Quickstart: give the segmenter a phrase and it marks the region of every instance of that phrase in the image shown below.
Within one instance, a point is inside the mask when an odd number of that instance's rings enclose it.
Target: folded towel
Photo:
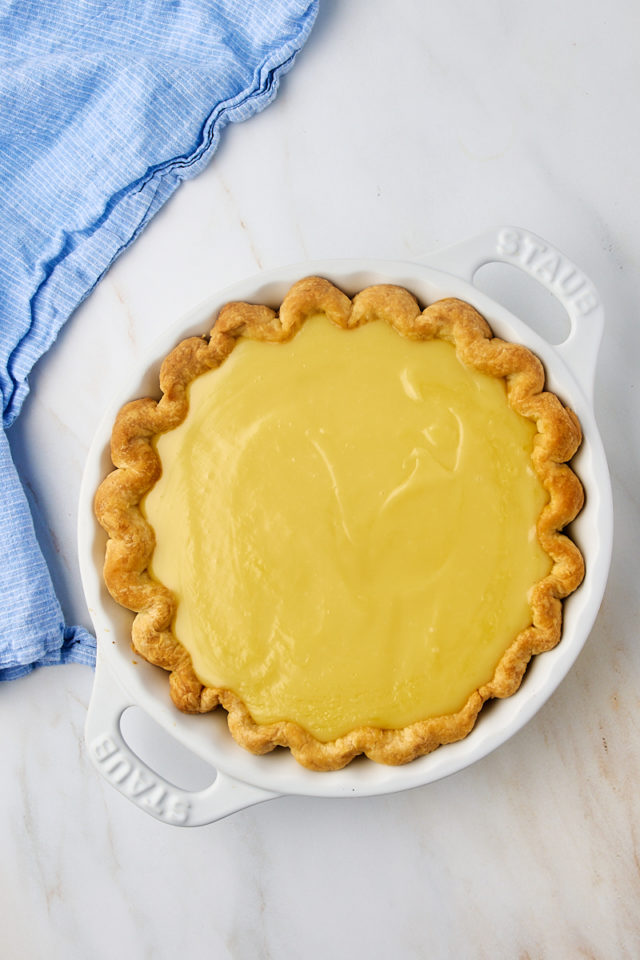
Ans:
[[[310,34],[319,0],[173,0],[47,0],[25,0],[0,15],[0,174],[3,200],[0,209],[0,387],[3,403],[3,426],[0,433],[0,679],[14,679],[39,665],[72,661],[93,664],[96,642],[83,626],[65,626],[4,432],[17,417],[28,389],[27,378],[34,363],[54,341],[58,331],[122,250],[126,249],[183,180],[194,177],[212,157],[225,124],[247,119],[275,98],[279,81]]]

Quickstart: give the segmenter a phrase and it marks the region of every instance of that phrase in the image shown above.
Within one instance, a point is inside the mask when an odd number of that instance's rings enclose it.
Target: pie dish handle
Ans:
[[[531,232],[518,227],[500,226],[492,228],[477,236],[424,258],[424,263],[472,283],[479,268],[490,263],[500,262],[518,267],[551,292],[560,302],[568,314],[570,327],[568,335],[562,343],[554,345],[557,352],[562,356],[587,396],[592,399],[596,362],[604,325],[604,311],[600,300],[592,283],[580,269],[553,245]]]
[[[98,772],[118,791],[142,810],[159,821],[178,826],[199,826],[214,822],[252,805],[281,796],[238,780],[218,771],[211,785],[200,791],[190,791],[177,787],[150,767],[131,749],[122,735],[120,721],[125,710],[134,705],[134,698],[126,696],[106,662],[102,661],[97,666],[93,692],[88,712],[85,732],[89,755]]]

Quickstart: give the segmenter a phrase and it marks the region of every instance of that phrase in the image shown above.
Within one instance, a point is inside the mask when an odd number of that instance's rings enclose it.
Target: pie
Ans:
[[[222,307],[209,336],[186,338],[165,358],[160,371],[160,399],[137,399],[121,409],[112,431],[113,471],[102,481],[95,498],[96,516],[108,535],[103,577],[115,601],[135,612],[131,643],[139,655],[170,672],[170,694],[178,709],[194,714],[224,707],[234,740],[256,754],[286,746],[303,766],[316,770],[338,770],[361,753],[380,763],[403,764],[470,733],[486,700],[510,696],[519,688],[531,657],[553,648],[561,638],[562,602],[584,578],[583,556],[564,530],[582,508],[583,488],[569,464],[582,439],[577,417],[545,385],[543,366],[528,348],[494,337],[487,323],[469,303],[447,298],[423,307],[407,289],[391,285],[368,286],[351,299],[325,278],[307,277],[293,285],[276,311],[265,305],[234,302]]]

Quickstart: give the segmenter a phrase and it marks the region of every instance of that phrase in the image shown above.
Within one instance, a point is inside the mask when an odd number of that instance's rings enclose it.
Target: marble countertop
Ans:
[[[181,189],[77,311],[31,377],[32,392],[9,436],[68,623],[90,623],[79,577],[75,527],[79,488],[86,452],[123,361],[143,357],[149,339],[219,287],[270,268],[306,259],[348,257],[412,259],[504,223],[516,223],[548,239],[583,269],[596,286],[606,308],[606,327],[596,375],[595,410],[612,474],[616,528],[611,575],[596,625],[574,667],[554,695],[519,734],[482,761],[447,779],[396,795],[345,800],[285,797],[247,809],[209,826],[183,830],[154,821],[116,792],[91,766],[83,738],[94,673],[80,665],[43,669],[0,690],[3,770],[0,899],[4,960],[50,957],[65,960],[190,956],[224,958],[479,958],[634,958],[640,955],[640,812],[636,798],[640,756],[640,657],[637,577],[639,409],[637,395],[640,283],[640,207],[637,174],[640,145],[633,92],[640,89],[640,61],[633,48],[640,17],[632,0],[608,4],[481,4],[325,0],[310,40],[272,106],[245,124],[228,128],[208,170]],[[542,313],[557,325],[563,312],[531,279],[504,265],[480,270],[475,282],[534,326]],[[185,787],[202,787],[212,777],[202,761],[169,744],[143,715],[130,727],[133,748],[149,749]]]

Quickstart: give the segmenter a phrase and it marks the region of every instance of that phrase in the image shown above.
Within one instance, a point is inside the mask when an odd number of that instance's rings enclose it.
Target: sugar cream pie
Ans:
[[[185,339],[167,356],[160,371],[161,400],[139,399],[121,409],[112,433],[113,470],[96,492],[96,517],[108,533],[104,577],[113,598],[134,612],[132,647],[146,659],[170,671],[170,694],[179,709],[196,714],[223,705],[233,738],[255,754],[285,745],[302,765],[317,770],[339,769],[361,753],[381,763],[402,764],[469,733],[485,700],[517,691],[531,656],[554,647],[561,635],[562,599],[578,587],[583,575],[583,556],[562,531],[583,506],[582,486],[568,464],[582,439],[576,416],[545,388],[542,364],[527,348],[494,338],[485,320],[466,302],[445,298],[422,309],[411,292],[391,284],[368,287],[351,299],[327,280],[309,276],[292,286],[277,312],[264,305],[229,303],[220,311],[209,337]]]

